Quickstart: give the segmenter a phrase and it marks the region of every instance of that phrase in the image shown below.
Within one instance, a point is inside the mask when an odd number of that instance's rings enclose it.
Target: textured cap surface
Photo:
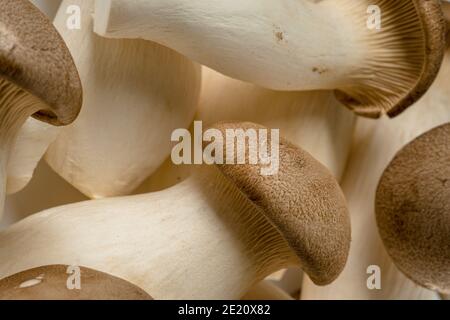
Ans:
[[[51,23],[42,13],[27,0],[0,0],[0,77],[12,83],[38,98],[45,104],[46,108],[34,115],[38,119],[57,125],[63,125],[68,124],[75,120],[80,110],[82,102],[82,94],[81,83],[73,60],[63,40]]]
[[[385,171],[380,181],[376,196],[376,214],[379,231],[388,252],[399,269],[416,282],[425,287],[445,293],[450,293],[450,123],[431,130],[409,144],[398,153]]]
[[[126,281],[105,273],[82,267],[80,269],[80,274],[79,289],[75,288],[69,289],[67,285],[73,283],[70,277],[74,273],[68,272],[68,266],[60,265],[53,265],[51,266],[45,266],[25,271],[6,278],[0,281],[0,300],[153,300],[150,296],[142,290],[134,285]]]
[[[230,164],[218,165],[220,171],[238,187],[247,197],[251,201],[264,212],[267,218],[280,232],[300,259],[303,269],[316,284],[324,285],[334,281],[344,268],[349,251],[351,234],[349,214],[343,194],[336,180],[328,170],[310,155],[306,152],[284,140],[280,138],[279,155],[279,169],[277,174],[266,176],[262,175],[260,169],[265,166],[248,164],[249,156],[252,146],[247,146],[246,159],[246,165],[234,165]],[[227,129],[267,129],[261,126],[251,123],[221,123],[212,127],[221,131],[225,137]],[[268,144],[270,147],[272,139],[269,134]],[[226,145],[233,143],[227,140]]]

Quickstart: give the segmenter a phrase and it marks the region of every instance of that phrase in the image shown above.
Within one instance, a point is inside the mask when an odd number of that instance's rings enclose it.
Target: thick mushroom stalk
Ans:
[[[98,37],[93,32],[92,14],[94,3],[90,0],[69,0],[62,3],[55,19],[55,23],[73,54],[85,89],[83,108],[77,121],[71,126],[63,130],[46,154],[46,160],[53,169],[70,183],[90,198],[99,198],[115,196],[128,195],[143,181],[157,169],[170,154],[171,148],[170,136],[175,129],[188,127],[193,119],[198,100],[201,76],[199,66],[174,51],[149,41],[137,40],[114,40]],[[81,30],[67,28],[67,8],[74,5],[79,6],[81,10]]]
[[[341,184],[348,203],[352,225],[352,244],[347,264],[340,278],[328,287],[318,287],[313,284],[305,277],[302,293],[302,299],[429,299],[437,299],[437,293],[418,286],[397,269],[387,253],[377,228],[375,210],[375,197],[378,184],[383,172],[397,152],[413,139],[435,127],[450,121],[450,98],[448,80],[450,76],[450,52],[447,52],[441,69],[436,81],[425,96],[419,102],[398,118],[391,120],[385,119],[378,123],[365,119],[358,119],[352,150],[347,169]],[[368,268],[372,266],[379,267],[379,276]],[[381,279],[381,288],[375,287],[376,279]]]
[[[445,26],[440,5],[437,0],[359,1],[314,1],[298,0],[276,1],[271,0],[227,1],[218,0],[206,1],[163,0],[143,1],[97,0],[95,11],[95,32],[102,36],[117,38],[139,38],[155,41],[184,54],[194,60],[231,77],[250,82],[272,89],[295,90],[335,89],[341,101],[358,114],[369,117],[377,117],[386,113],[393,118],[419,98],[426,90],[434,79],[442,59],[445,37]],[[370,27],[368,8],[375,6],[381,10],[381,26]]]
[[[399,269],[415,282],[425,287],[443,294],[450,294],[450,122],[430,131],[419,137],[405,147],[396,155],[383,174],[378,187],[376,197],[376,212],[377,222],[382,240],[388,252]]]
[[[0,91],[0,210],[3,210],[7,171],[12,150],[20,129],[28,117],[32,115],[36,118],[54,125],[66,125],[72,122],[78,114],[81,106],[82,95],[80,81],[72,58],[63,41],[49,20],[30,3],[24,0],[5,1],[0,1],[0,18]]]
[[[45,265],[59,264],[84,266],[121,278],[139,287],[156,299],[240,299],[252,285],[274,271],[289,265],[300,264],[315,282],[322,285],[332,282],[338,276],[345,264],[350,242],[350,228],[345,201],[339,186],[329,171],[305,152],[282,139],[280,143],[280,165],[278,174],[263,177],[259,171],[266,165],[234,165],[202,166],[187,180],[165,191],[141,195],[84,202],[44,211],[24,220],[0,233],[0,279],[22,271]],[[222,124],[215,127],[222,132],[229,128],[263,129],[255,124],[242,123],[238,124]],[[247,156],[253,149],[247,146],[244,150]]]

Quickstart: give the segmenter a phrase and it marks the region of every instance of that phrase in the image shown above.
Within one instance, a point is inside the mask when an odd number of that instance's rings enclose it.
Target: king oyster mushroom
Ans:
[[[450,121],[450,98],[448,82],[450,78],[450,51],[447,51],[441,70],[434,84],[423,98],[401,116],[392,120],[384,119],[376,123],[365,119],[358,119],[348,166],[342,184],[342,188],[347,199],[352,223],[352,245],[347,265],[339,279],[329,286],[322,288],[315,286],[306,276],[303,285],[301,299],[438,299],[437,293],[418,286],[399,271],[387,253],[377,228],[374,203],[377,186],[384,170],[396,153],[414,138],[435,127]],[[368,282],[373,274],[367,271],[370,266],[379,266],[381,273],[381,289],[369,290]]]
[[[439,0],[365,0],[325,1],[291,0],[282,1],[266,0],[247,0],[244,5],[240,0],[194,0],[190,1],[178,0],[128,1],[114,0],[96,0],[95,17],[95,32],[102,36],[114,38],[135,38],[151,40],[172,48],[198,62],[229,76],[275,90],[310,90],[323,89],[336,90],[337,96],[345,105],[360,115],[374,118],[386,114],[393,118],[420,98],[434,80],[442,60],[445,34],[445,24]],[[382,15],[380,28],[369,28],[367,8],[374,5],[380,8]]]
[[[58,126],[67,125],[74,121],[80,110],[82,102],[82,92],[80,80],[71,56],[62,39],[49,20],[35,7],[27,0],[1,0],[0,5],[0,134],[0,210],[3,210],[3,205],[6,189],[8,169],[15,166],[16,159],[10,157],[22,126],[31,115],[40,120]],[[42,153],[40,143],[30,144],[27,153]],[[19,159],[21,164],[27,160]],[[23,167],[24,172],[30,169]],[[39,159],[35,159],[35,165]]]
[[[329,171],[306,152],[281,138],[279,146],[280,164],[278,173],[269,176],[261,175],[264,164],[220,164],[216,166],[201,165],[188,180],[164,191],[140,195],[83,202],[44,211],[21,221],[0,233],[0,279],[37,267],[59,264],[85,267],[121,278],[139,287],[156,299],[240,299],[252,285],[274,271],[287,266],[299,264],[315,283],[325,285],[336,279],[345,265],[350,243],[350,227],[345,200],[337,182]],[[214,127],[224,136],[229,129],[259,130],[265,128],[251,123],[222,124]],[[242,156],[248,160],[250,153],[258,151],[247,143],[245,148],[235,153],[235,160]],[[228,139],[223,147],[230,148]],[[265,142],[272,144],[272,136]]]

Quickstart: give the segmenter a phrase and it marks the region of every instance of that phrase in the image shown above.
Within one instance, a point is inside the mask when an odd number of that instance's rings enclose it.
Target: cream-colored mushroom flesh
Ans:
[[[53,19],[56,13],[61,2],[61,0],[29,0],[38,8],[51,19]]]
[[[381,237],[390,255],[399,269],[410,278],[423,286],[450,295],[450,122],[432,130],[419,137],[402,149],[388,166],[380,180],[376,197],[376,208],[377,222]]]
[[[62,3],[55,19],[55,25],[61,33],[73,55],[80,74],[84,89],[83,109],[77,121],[69,127],[63,129],[55,142],[50,147],[46,155],[46,160],[55,171],[71,184],[90,198],[98,198],[127,195],[158,168],[170,154],[172,146],[170,139],[172,132],[176,129],[189,127],[193,119],[198,100],[201,79],[200,66],[172,50],[152,42],[140,40],[115,40],[102,38],[94,34],[92,16],[94,2],[90,0],[67,0]],[[80,30],[67,28],[67,10],[74,5],[80,8]]]
[[[178,0],[131,1],[109,0],[97,0],[95,12],[95,32],[102,36],[117,38],[140,38],[155,41],[178,51],[198,62],[231,77],[250,82],[272,89],[281,90],[301,90],[336,89],[339,99],[358,114],[369,117],[377,117],[386,113],[393,118],[419,98],[433,81],[442,59],[445,40],[445,26],[439,0],[410,0],[318,1],[296,0],[277,1],[269,0],[247,0],[244,5],[238,0],[182,1]]]
[[[25,219],[0,233],[0,278],[43,265],[61,264],[85,266],[123,279],[141,288],[156,299],[239,299],[258,281],[275,271],[290,265],[301,265],[319,285],[333,281],[343,268],[348,253],[350,238],[350,227],[345,201],[337,183],[329,172],[308,154],[282,139],[280,145],[280,173],[264,178],[260,177],[261,166],[230,165],[197,167],[189,179],[167,190],[142,195],[89,201],[47,210]],[[252,124],[239,124],[243,128],[261,128]],[[221,124],[218,128],[233,128],[237,125]]]
[[[26,119],[31,115],[40,120],[56,125],[67,125],[75,119],[80,111],[82,96],[81,84],[72,58],[63,41],[49,20],[35,7],[27,0],[1,0],[0,5],[1,9],[0,14],[0,147],[1,177],[0,198],[4,201],[6,173],[11,151],[19,131]]]
[[[13,147],[7,169],[7,181],[6,192],[8,195],[17,193],[27,186],[34,175],[35,170],[43,156],[46,152],[50,144],[55,141],[62,127],[57,127],[30,117],[25,122],[18,133]]]
[[[375,209],[375,197],[380,178],[386,168],[399,150],[420,135],[434,128],[450,121],[450,95],[448,79],[450,79],[450,51],[447,52],[444,62],[437,78],[433,85],[423,98],[399,117],[392,119],[381,119],[377,121],[362,118],[358,118],[352,148],[344,178],[341,185],[347,200],[351,218],[352,232],[352,243],[348,261],[344,270],[338,279],[330,285],[325,287],[318,287],[314,285],[305,276],[302,290],[302,299],[311,299],[315,300],[332,299],[388,300],[392,299],[411,300],[437,299],[437,293],[426,289],[416,284],[399,271],[387,253],[377,227]]]
[[[141,289],[121,279],[92,269],[75,266],[52,265],[40,267],[25,271],[0,280],[0,300],[110,300],[153,300],[150,296]]]

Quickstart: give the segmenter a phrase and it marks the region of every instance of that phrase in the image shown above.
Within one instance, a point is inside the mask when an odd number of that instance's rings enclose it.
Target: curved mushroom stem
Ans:
[[[394,116],[400,113],[422,94],[429,85],[441,61],[444,36],[444,26],[438,1],[406,0],[388,2],[383,0],[371,1],[296,1],[249,0],[244,3],[237,0],[188,1],[178,0],[132,1],[109,0],[96,0],[94,31],[102,36],[117,38],[135,38],[151,40],[169,47],[200,63],[231,77],[257,84],[271,89],[282,90],[338,89],[339,97],[344,104],[359,114],[369,117],[378,117],[384,113]],[[375,5],[379,7],[383,18],[379,28],[368,27],[369,9]]]
[[[70,205],[45,211],[20,222],[0,234],[0,278],[43,265],[62,264],[89,267],[124,279],[140,287],[156,299],[237,299],[244,295],[252,285],[274,271],[284,266],[298,263],[297,259],[283,238],[245,197],[227,182],[215,168],[211,167],[176,186],[163,192],[123,198],[99,200]]]
[[[83,108],[76,122],[69,127],[63,129],[55,142],[50,147],[46,155],[46,160],[53,169],[65,179],[90,198],[97,198],[128,195],[144,180],[157,169],[170,154],[171,148],[170,135],[175,129],[188,127],[193,119],[198,100],[201,79],[200,66],[170,49],[148,41],[136,40],[114,40],[98,37],[93,32],[92,12],[94,3],[90,0],[67,0],[62,3],[55,19],[55,24],[61,33],[73,55],[81,77],[84,89],[84,97]],[[81,7],[81,30],[69,30],[66,25],[68,16],[66,12],[67,8],[74,5]]]
[[[202,77],[203,79],[199,105],[195,119],[202,120],[205,126],[211,125],[220,121],[250,121],[259,123],[269,128],[279,129],[281,135],[296,145],[307,151],[329,169],[339,181],[342,177],[349,155],[356,117],[349,110],[343,109],[331,91],[293,92],[274,91],[227,77],[204,66]]]
[[[345,200],[337,182],[329,171],[306,152],[275,136],[259,142],[268,145],[279,141],[279,171],[268,177],[261,171],[268,163],[251,164],[252,155],[262,149],[251,143],[235,154],[234,163],[243,156],[247,164],[232,165],[227,151],[227,164],[198,167],[189,179],[170,189],[145,195],[85,202],[48,210],[20,222],[0,234],[0,269],[0,278],[39,266],[60,264],[83,266],[114,275],[140,287],[157,299],[177,298],[194,299],[238,299],[254,284],[276,270],[292,265],[300,265],[316,284],[325,285],[335,280],[345,265],[350,244],[350,225]],[[264,130],[261,126],[250,123],[223,123],[215,126],[215,134],[229,135],[229,130]],[[225,142],[215,150],[215,158],[223,146],[225,150],[232,147],[227,137]]]
[[[21,127],[25,122],[27,118],[39,110],[42,106],[41,102],[36,98],[8,81],[3,79],[0,76],[0,216],[2,215],[4,206],[7,179],[8,171],[7,173],[11,153]]]
[[[17,193],[25,187],[31,179],[38,163],[45,153],[48,147],[56,138],[60,128],[37,120],[33,118],[28,118],[20,130],[13,148],[7,170],[7,181],[6,194],[12,194]],[[30,0],[36,6],[52,20],[60,4],[60,0]]]
[[[39,162],[47,150],[50,144],[55,141],[60,131],[60,127],[53,126],[49,124],[39,121],[33,118],[28,118],[17,134],[17,138],[12,149],[10,160],[8,163],[7,174],[7,194],[13,194],[22,190],[30,181]]]
[[[350,85],[347,76],[353,65],[359,65],[365,58],[364,53],[366,45],[358,41],[363,35],[354,30],[348,3],[343,7],[327,0],[318,4],[308,1],[287,1],[279,3],[268,0],[249,0],[244,3],[236,0],[223,1],[219,0],[208,1],[196,0],[188,2],[181,0],[130,1],[96,0],[95,17],[95,32],[103,36],[118,38],[138,38],[151,40],[172,48],[203,64],[232,77],[256,83],[272,89],[332,89],[339,85]],[[361,11],[361,17],[365,14],[367,8],[357,6]],[[302,64],[298,63],[298,54],[302,56]],[[264,65],[265,69],[260,69],[259,65]],[[283,59],[284,65],[278,64]]]
[[[263,125],[268,128],[279,129],[281,136],[285,137],[291,142],[307,151],[330,170],[339,182],[343,174],[349,154],[356,116],[340,104],[330,91],[294,92],[274,91],[227,77],[207,67],[203,67],[202,76],[202,87],[196,116],[196,120],[202,121],[204,128],[220,121],[252,121]],[[138,194],[159,191],[174,185],[189,176],[190,166],[186,165],[174,165],[170,158],[137,189]]]
[[[352,222],[352,244],[347,265],[339,279],[334,283],[324,288],[320,288],[314,285],[305,277],[302,293],[302,299],[437,299],[437,293],[421,288],[403,275],[395,266],[385,250],[377,229],[374,208],[376,189],[381,175],[398,150],[421,134],[433,128],[450,120],[450,97],[448,87],[448,80],[450,76],[450,52],[447,52],[441,71],[429,92],[413,107],[398,119],[376,123],[362,119],[358,120],[353,149],[350,158],[347,171],[343,180],[342,187],[348,201]],[[367,273],[368,266],[379,266],[381,273],[381,289],[369,290],[367,283],[372,273]]]
[[[56,13],[61,2],[61,0],[29,0],[51,19],[55,16]]]

